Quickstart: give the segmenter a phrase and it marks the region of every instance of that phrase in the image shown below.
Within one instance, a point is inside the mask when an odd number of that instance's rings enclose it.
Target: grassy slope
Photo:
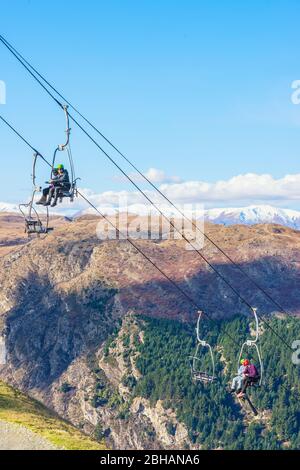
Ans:
[[[105,445],[92,440],[75,428],[58,417],[38,402],[29,398],[0,381],[0,420],[21,425],[26,427],[37,434],[46,439],[59,448],[70,450],[101,450],[105,449]]]

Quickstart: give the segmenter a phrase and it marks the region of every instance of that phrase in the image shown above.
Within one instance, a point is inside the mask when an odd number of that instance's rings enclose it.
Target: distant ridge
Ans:
[[[300,211],[298,211],[287,209],[281,209],[268,205],[254,206],[255,205],[242,208],[228,208],[212,209],[205,211],[205,219],[211,222],[224,225],[232,225],[237,224],[250,225],[262,223],[268,223],[279,224],[291,228],[299,230],[300,228]]]
[[[19,212],[19,208],[18,205],[14,204],[6,203],[4,202],[0,202],[0,212],[5,212],[10,213]]]
[[[204,219],[212,223],[228,226],[237,224],[250,225],[265,223],[279,224],[294,229],[300,230],[300,211],[279,208],[269,205],[252,205],[240,208],[221,208],[209,209],[204,211]],[[94,215],[94,211],[90,209],[76,211],[76,206],[71,212],[70,208],[58,208],[57,212],[52,212],[53,215],[65,216],[69,219],[76,219],[81,217]],[[19,209],[17,205],[3,202],[0,202],[0,213],[19,213]],[[147,211],[147,206],[139,204],[128,207],[128,211],[133,214],[142,215],[146,215]],[[105,214],[112,215],[116,212],[116,208],[110,207],[98,207]],[[163,207],[162,210],[167,216],[170,215],[170,209]],[[120,212],[126,212],[125,209]]]
[[[278,208],[268,205],[252,205],[247,207],[237,208],[221,208],[209,209],[204,211],[204,220],[216,224],[221,224],[227,226],[238,224],[249,225],[269,223],[278,224],[295,229],[300,230],[300,211]],[[141,215],[146,215],[145,205],[143,211],[139,205],[134,205],[127,208],[130,213]],[[95,211],[89,209],[75,213],[74,218],[77,218],[88,215],[93,215]],[[100,208],[103,213],[110,215],[116,212],[111,208]],[[169,216],[171,212],[169,208],[162,208],[162,212]]]

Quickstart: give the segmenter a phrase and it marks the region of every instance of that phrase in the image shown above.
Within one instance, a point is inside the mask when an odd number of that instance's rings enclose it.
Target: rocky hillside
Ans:
[[[59,220],[55,231],[47,237],[28,242],[24,237],[19,219],[2,215],[1,231],[3,252],[0,262],[0,356],[0,378],[35,397],[87,432],[106,438],[109,446],[120,448],[172,448],[188,446],[187,429],[176,421],[175,413],[159,401],[154,405],[143,398],[134,397],[129,401],[130,385],[125,379],[129,376],[138,379],[138,372],[134,364],[134,354],[124,355],[124,343],[134,345],[133,341],[143,341],[142,331],[135,326],[134,315],[169,318],[189,322],[195,319],[195,312],[183,297],[143,258],[125,241],[99,241],[96,236],[97,219],[90,216],[71,222]],[[223,227],[208,224],[205,231],[278,301],[293,313],[300,314],[300,296],[297,286],[300,258],[300,232],[274,225],[241,226]],[[153,241],[140,240],[138,244],[164,271],[201,304],[208,314],[224,318],[246,311],[233,294],[193,251],[186,251],[184,242],[175,240]],[[222,273],[226,275],[248,300],[267,315],[277,310],[234,268],[229,265],[213,246],[206,244],[202,252]],[[167,422],[176,425],[176,436],[165,432]],[[107,345],[108,340],[117,329],[118,333],[112,345]]]
[[[24,232],[24,222],[23,217],[12,212],[8,213],[2,212],[0,207],[0,255],[1,257],[12,251],[16,250],[26,244],[29,240],[27,236]],[[65,225],[68,221],[63,217],[53,217],[50,221],[54,223],[56,227],[60,227],[61,225]]]

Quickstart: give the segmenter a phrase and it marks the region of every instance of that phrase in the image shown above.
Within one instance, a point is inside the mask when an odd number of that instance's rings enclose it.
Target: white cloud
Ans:
[[[169,176],[162,170],[154,168],[149,168],[143,175],[150,180],[153,184],[172,183],[179,183],[181,182],[181,178],[177,176]],[[136,173],[132,173],[128,175],[135,183],[145,182],[145,179],[140,174]],[[114,179],[118,181],[126,182],[129,180],[124,176],[115,176]]]
[[[259,174],[247,173],[249,174],[239,175],[227,180],[221,180],[213,183],[209,183],[200,181],[190,181],[177,184],[163,184],[160,189],[171,199],[175,199],[180,202],[214,202],[221,203],[225,201],[226,203],[231,202],[238,204],[250,201],[257,201],[264,202],[275,201],[288,202],[300,199],[300,174],[287,175],[279,179],[274,179],[271,175],[267,174],[257,175]]]
[[[293,207],[299,210],[300,190],[300,174],[289,175],[276,179],[268,174],[257,175],[259,174],[248,173],[243,175],[238,175],[226,180],[222,180],[211,183],[200,181],[189,181],[178,183],[164,183],[159,186],[160,190],[175,204],[204,204],[205,208],[218,207],[242,206],[246,204],[271,204],[280,207]],[[137,191],[108,191],[101,193],[96,193],[89,189],[80,189],[83,194],[97,207],[106,213],[111,213],[117,208],[127,206],[138,209],[139,214],[143,212],[143,207],[148,204],[145,198]],[[81,211],[89,207],[80,197],[73,205],[66,201],[58,207],[57,212],[68,213]],[[166,202],[151,188],[145,192],[150,199],[158,205]]]
[[[164,183],[180,183],[181,179],[179,177],[175,176],[167,176],[165,172],[162,170],[156,169],[154,168],[150,168],[145,174],[146,177],[153,183],[161,184]]]

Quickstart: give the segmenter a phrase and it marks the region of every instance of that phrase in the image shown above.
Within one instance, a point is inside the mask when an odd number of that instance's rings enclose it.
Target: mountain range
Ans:
[[[249,225],[268,223],[278,224],[298,230],[300,229],[300,211],[282,208],[277,208],[270,205],[251,205],[240,208],[220,208],[208,209],[204,211],[204,220],[210,222],[227,226],[238,224]],[[19,213],[18,205],[8,203],[0,202],[0,212],[11,213]],[[135,213],[140,215],[144,215],[147,206],[137,205],[129,207],[129,212]],[[53,213],[54,215],[70,216],[70,209],[63,208],[56,209]],[[89,209],[76,211],[76,208],[73,212],[73,218],[76,219],[86,214],[92,214]],[[105,213],[112,214],[116,210],[112,208],[99,208]],[[168,209],[162,209],[164,213],[168,215]]]
[[[237,224],[251,225],[265,223],[279,224],[288,227],[299,230],[300,228],[300,211],[278,208],[268,205],[260,205],[258,206],[252,205],[241,208],[222,208],[210,209],[205,211],[205,220],[215,223],[227,226]]]

